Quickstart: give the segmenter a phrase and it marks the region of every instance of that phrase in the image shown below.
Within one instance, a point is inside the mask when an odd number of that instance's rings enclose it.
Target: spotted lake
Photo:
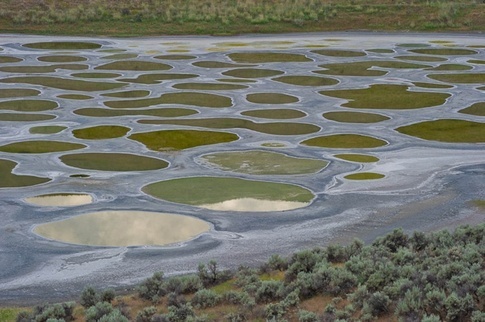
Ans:
[[[407,232],[451,228],[459,224],[483,222],[485,193],[485,40],[480,35],[438,34],[324,33],[227,37],[171,37],[122,39],[0,35],[0,301],[4,303],[37,302],[41,298],[63,299],[77,294],[86,285],[121,287],[132,285],[160,269],[171,275],[193,271],[199,263],[215,259],[221,267],[234,268],[242,264],[257,265],[274,253],[285,255],[299,249],[352,240],[356,237],[369,241],[399,226]]]

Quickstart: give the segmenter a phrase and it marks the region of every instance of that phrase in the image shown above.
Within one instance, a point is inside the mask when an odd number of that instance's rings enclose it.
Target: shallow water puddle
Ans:
[[[314,73],[339,76],[384,76],[389,72],[381,69],[422,69],[430,67],[429,65],[426,65],[411,63],[396,61],[357,61],[359,62],[337,63],[319,65],[319,67],[327,69],[314,71]],[[375,69],[376,67],[380,69]]]
[[[37,58],[38,61],[46,62],[63,63],[76,62],[87,61],[86,57],[70,55],[54,55],[50,56],[42,56]]]
[[[193,217],[171,214],[129,210],[124,211],[103,211],[85,214],[59,221],[39,225],[34,228],[34,232],[46,238],[68,243],[95,246],[117,246],[121,247],[132,246],[153,245],[160,246],[187,241],[201,234],[210,230],[210,225],[204,221]]]
[[[396,130],[401,133],[427,140],[454,143],[452,142],[469,143],[485,143],[485,123],[474,122],[465,120],[451,119],[442,119],[438,120],[421,122],[397,128]]]
[[[93,140],[109,139],[122,137],[128,133],[131,129],[127,127],[122,126],[108,125],[104,125],[100,126],[96,126],[73,130],[72,132],[75,137],[80,139]]]
[[[26,202],[39,206],[48,207],[68,207],[89,204],[93,202],[93,198],[90,194],[58,193],[56,194],[48,194],[25,198]]]
[[[74,70],[84,70],[89,68],[89,65],[79,64],[55,64],[57,65],[35,66],[30,66],[26,65],[22,66],[10,66],[0,67],[0,71],[8,73],[21,73],[25,74],[34,73],[54,73],[57,69]]]
[[[353,134],[336,134],[334,135],[330,135],[322,136],[306,140],[300,144],[311,146],[331,148],[375,148],[389,144],[386,141],[372,137],[368,136]]]
[[[459,111],[461,113],[472,115],[481,116],[485,116],[485,102],[480,102],[478,103],[472,104],[472,105]]]
[[[35,127],[31,127],[29,130],[30,133],[35,134],[53,134],[58,133],[68,128],[65,126],[37,126]]]
[[[274,206],[274,202],[284,201],[285,202],[290,202],[289,206],[294,205],[293,202],[297,202],[300,207],[308,205],[314,197],[313,193],[306,189],[296,185],[281,183],[249,180],[237,178],[221,177],[192,177],[190,178],[185,178],[162,181],[150,184],[141,189],[146,193],[157,198],[173,202],[203,207],[218,207],[224,203],[225,210],[238,211],[257,211],[259,206],[257,204],[261,201],[267,201]],[[243,210],[235,208],[226,208],[232,201],[240,199],[253,202],[246,204]],[[235,206],[239,204],[237,201],[231,203]]]
[[[247,67],[252,67],[256,65],[241,64],[237,64],[224,62],[216,61],[198,61],[191,64],[197,67],[206,68],[218,68]]]
[[[314,76],[310,76],[295,75],[291,76],[283,76],[271,79],[272,80],[292,85],[305,86],[329,86],[338,84],[339,82],[338,80],[331,78],[322,77]]]
[[[141,71],[164,70],[168,70],[174,68],[171,66],[166,64],[153,62],[129,60],[120,61],[108,63],[100,66],[95,67],[94,69],[99,70],[122,70]]]
[[[284,211],[296,209],[305,207],[310,204],[306,202],[286,201],[263,200],[252,198],[239,198],[211,204],[207,204],[197,205],[199,207],[211,210],[220,211],[230,211],[253,212],[263,212]]]
[[[46,100],[13,100],[7,101],[0,102],[0,110],[7,110],[25,112],[33,112],[49,110],[55,109],[59,106],[57,102]]]
[[[369,172],[361,172],[359,173],[355,173],[344,176],[345,179],[352,180],[373,180],[380,179],[385,177],[385,175],[379,173]]]

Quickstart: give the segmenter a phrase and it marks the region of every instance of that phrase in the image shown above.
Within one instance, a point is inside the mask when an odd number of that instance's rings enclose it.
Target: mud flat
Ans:
[[[485,39],[475,34],[342,33],[235,36],[231,37],[172,37],[119,39],[0,35],[0,174],[0,303],[27,304],[75,298],[86,285],[128,289],[159,269],[170,275],[194,272],[199,263],[215,259],[222,268],[235,268],[242,264],[256,266],[275,253],[286,255],[301,249],[360,238],[367,242],[394,229],[429,231],[485,221],[484,209],[476,206],[485,199],[485,118],[480,110],[484,103]],[[104,220],[102,216],[84,226],[75,224],[94,213],[123,213],[123,221],[137,221],[137,231],[105,221],[113,236],[125,234],[136,241],[121,243],[67,239],[38,228],[52,223],[54,231],[77,235]],[[159,213],[184,220],[178,235],[166,240],[136,239],[152,226],[153,217],[165,228],[173,224]],[[30,203],[35,196],[44,197],[89,196],[89,202]],[[174,195],[169,183],[177,183],[177,191]],[[173,55],[183,45],[184,55]],[[205,183],[197,188],[193,182]]]

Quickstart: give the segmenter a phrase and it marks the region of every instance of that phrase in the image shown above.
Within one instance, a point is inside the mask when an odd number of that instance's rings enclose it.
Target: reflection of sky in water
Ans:
[[[279,211],[290,210],[304,207],[309,205],[309,203],[305,202],[286,201],[278,200],[263,200],[251,198],[241,198],[237,199],[234,199],[212,204],[208,204],[198,205],[200,207],[212,210],[223,211],[245,211],[260,212]]]
[[[35,232],[44,237],[68,243],[101,246],[125,246],[148,245],[165,245],[188,240],[210,229],[209,223],[199,219],[187,216],[139,211],[101,211],[78,216],[65,220],[40,225],[35,228]]]
[[[87,194],[59,194],[55,195],[42,195],[28,198],[24,199],[29,203],[34,204],[40,206],[57,206],[61,207],[70,206],[76,206],[80,205],[89,204],[93,202],[92,196]]]

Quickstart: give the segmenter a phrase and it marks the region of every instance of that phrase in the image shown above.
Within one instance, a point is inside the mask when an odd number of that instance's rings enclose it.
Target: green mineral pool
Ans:
[[[228,211],[253,211],[257,212],[270,211],[281,211],[299,208],[307,206],[314,199],[314,194],[308,190],[299,186],[283,183],[249,180],[237,178],[223,177],[190,177],[156,182],[143,187],[142,191],[156,198],[172,202],[190,205],[213,210]]]
[[[279,153],[263,151],[236,151],[234,152],[228,152],[214,153],[205,155],[200,158],[203,164],[206,164],[212,167],[216,167],[222,170],[258,175],[289,175],[315,173],[320,171],[328,165],[327,161],[323,160],[304,158],[299,158]]]

